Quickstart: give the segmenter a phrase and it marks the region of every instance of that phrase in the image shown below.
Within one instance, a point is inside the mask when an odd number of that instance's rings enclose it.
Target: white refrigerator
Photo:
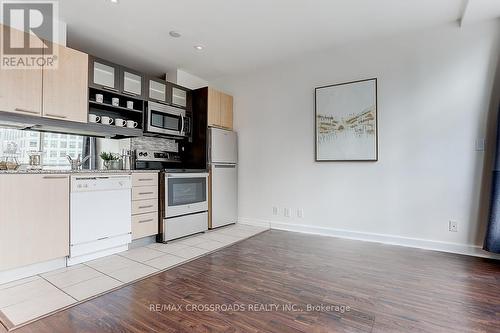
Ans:
[[[237,221],[238,211],[238,202],[237,198],[238,194],[237,159],[238,152],[237,147],[237,132],[214,128],[209,128],[209,158],[210,178],[211,200],[211,217],[209,225],[211,229],[238,222]]]

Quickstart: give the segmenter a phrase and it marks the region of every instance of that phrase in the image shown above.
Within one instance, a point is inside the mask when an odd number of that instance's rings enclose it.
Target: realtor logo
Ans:
[[[57,37],[58,28],[57,24],[58,4],[56,1],[33,1],[5,0],[1,2],[3,26],[1,37],[2,38],[1,47],[1,65],[2,69],[24,69],[31,68],[35,69],[46,68],[55,68],[57,56],[56,55],[53,41],[57,41]]]

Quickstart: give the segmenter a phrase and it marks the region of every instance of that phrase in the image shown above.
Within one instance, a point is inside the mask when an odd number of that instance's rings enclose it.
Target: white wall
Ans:
[[[207,81],[199,77],[179,69],[178,68],[176,78],[177,82],[176,83],[182,86],[192,89],[196,89],[200,88],[205,87],[209,84]]]
[[[205,80],[199,77],[180,69],[176,69],[171,71],[167,72],[167,81],[175,83],[193,90],[196,89],[208,86],[208,81]]]
[[[412,244],[414,239],[463,244],[481,244],[483,223],[478,221],[484,152],[475,151],[475,139],[486,136],[486,121],[491,103],[497,105],[497,96],[492,97],[492,88],[499,55],[500,25],[497,20],[484,23],[469,25],[463,29],[451,25],[388,39],[373,41],[314,54],[253,73],[222,79],[214,84],[234,95],[235,127],[239,134],[239,215],[243,221],[270,221],[277,225],[286,225],[306,230],[311,226],[330,229],[349,231],[347,235],[359,234],[361,239],[395,239]],[[379,162],[342,162],[314,163],[314,87],[373,77],[378,77]],[[458,219],[459,233],[448,232],[449,219]],[[283,207],[292,208],[292,218],[283,217]],[[280,207],[280,216],[272,216],[273,205]],[[304,208],[304,218],[297,218],[296,208]]]

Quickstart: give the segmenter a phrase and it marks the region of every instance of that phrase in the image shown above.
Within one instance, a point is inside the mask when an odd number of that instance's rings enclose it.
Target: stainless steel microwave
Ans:
[[[155,134],[179,137],[191,137],[192,119],[186,112],[186,110],[168,105],[149,101],[145,114],[145,132]]]

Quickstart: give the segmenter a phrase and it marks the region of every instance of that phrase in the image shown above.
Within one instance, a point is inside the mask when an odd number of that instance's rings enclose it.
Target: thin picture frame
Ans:
[[[371,78],[352,81],[329,85],[320,86],[315,88],[314,105],[314,142],[315,158],[315,162],[377,162],[379,159],[379,142],[378,133],[379,129],[378,122],[378,80],[375,76],[375,78]],[[375,85],[375,158],[361,159],[318,159],[318,125],[317,116],[318,112],[317,107],[317,98],[318,90],[326,88],[359,83],[370,81],[374,81]]]

